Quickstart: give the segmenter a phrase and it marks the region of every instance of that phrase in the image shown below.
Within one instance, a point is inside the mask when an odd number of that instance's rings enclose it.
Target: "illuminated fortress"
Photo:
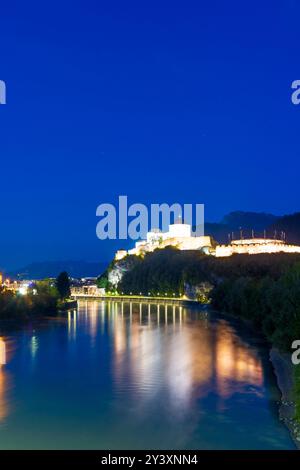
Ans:
[[[162,232],[158,229],[154,229],[147,233],[147,239],[136,242],[135,246],[136,247],[128,251],[124,250],[118,250],[115,257],[116,261],[121,259],[128,255],[142,255],[148,252],[152,252],[156,249],[162,249],[168,246],[173,246],[181,250],[203,250],[208,253],[212,248],[210,236],[196,236],[192,234],[192,229],[190,225],[179,222],[169,225],[169,230],[166,232]]]
[[[284,240],[278,239],[256,238],[246,239],[234,240],[228,245],[217,245],[214,253],[216,257],[225,257],[230,256],[234,254],[247,254],[276,253],[282,252],[289,253],[300,253],[300,246],[287,244]]]
[[[129,255],[143,256],[145,253],[152,252],[156,249],[162,249],[168,246],[173,246],[180,250],[194,250],[201,251],[206,254],[218,257],[227,257],[236,254],[246,254],[277,253],[281,252],[290,253],[300,253],[300,246],[287,244],[283,239],[259,238],[254,238],[233,240],[227,245],[219,245],[213,244],[211,236],[195,236],[192,232],[192,228],[189,224],[179,223],[169,225],[169,230],[165,232],[155,229],[147,233],[147,239],[136,242],[135,247],[130,250],[120,250],[116,252],[115,260],[120,260]]]

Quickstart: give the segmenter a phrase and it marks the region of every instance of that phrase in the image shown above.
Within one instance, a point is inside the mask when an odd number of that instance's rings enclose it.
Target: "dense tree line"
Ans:
[[[294,340],[300,338],[300,264],[298,261],[295,265],[288,268],[283,272],[279,278],[275,279],[269,276],[255,277],[241,277],[237,279],[227,279],[215,286],[211,294],[212,302],[213,307],[251,321],[257,328],[261,329],[271,343],[283,350],[291,351],[291,345]]]
[[[0,287],[0,320],[12,320],[21,321],[34,316],[47,316],[56,315],[59,308],[67,297],[70,295],[70,290],[69,279],[67,273],[61,273],[55,282],[49,280],[37,281],[30,286],[26,295],[22,295],[12,290],[5,287]]]
[[[135,259],[130,268],[124,275],[118,286],[118,291],[126,294],[153,293],[161,292],[179,295],[183,293],[185,283],[196,285],[207,281],[213,286],[217,286],[225,280],[232,280],[243,278],[261,279],[265,277],[276,280],[290,267],[300,260],[300,255],[282,253],[271,255],[267,254],[253,255],[236,255],[226,258],[217,258],[193,251],[181,251],[175,248],[170,247],[163,250],[157,250],[152,253],[146,254],[144,258],[130,257]]]

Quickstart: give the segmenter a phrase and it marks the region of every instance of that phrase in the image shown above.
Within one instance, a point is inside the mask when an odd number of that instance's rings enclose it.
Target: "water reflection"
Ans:
[[[0,366],[2,366],[6,364],[6,346],[5,341],[4,339],[0,337]]]
[[[249,385],[255,386],[255,392],[259,394],[263,383],[263,366],[255,350],[242,342],[232,327],[225,321],[210,323],[205,312],[188,313],[187,309],[176,305],[126,302],[110,302],[107,308],[107,317],[101,316],[103,323],[107,322],[114,346],[114,366],[113,370],[115,383],[123,390],[125,381],[132,383],[132,394],[138,394],[140,399],[148,399],[156,393],[163,383],[167,388],[171,405],[177,407],[190,406],[190,402],[205,396],[214,390],[220,401],[229,398],[234,394],[245,392]],[[91,302],[89,310],[89,321],[91,337],[98,333],[99,303]],[[103,315],[103,305],[101,309]]]
[[[242,344],[238,340],[229,326],[222,322],[217,325],[216,332],[216,359],[215,363],[216,371],[216,379],[218,392],[221,397],[225,398],[229,397],[234,393],[245,391],[242,387],[245,384],[261,387],[263,383],[263,371],[261,361],[250,351]]]
[[[67,313],[68,321],[68,335],[70,340],[75,340],[76,338],[77,320],[77,314],[76,310],[72,311],[68,311]]]
[[[30,346],[32,359],[34,359],[37,353],[38,347],[38,339],[36,335],[33,335],[31,339]]]
[[[206,312],[190,312],[182,306],[164,303],[106,302],[89,301],[81,303],[78,311],[72,310],[67,313],[68,339],[76,345],[77,331],[84,326],[90,338],[91,346],[95,345],[98,334],[103,334],[107,328],[113,344],[113,368],[114,382],[121,391],[131,384],[133,394],[139,395],[139,399],[149,399],[163,384],[169,396],[172,407],[189,407],[191,400],[206,396],[213,389],[221,400],[229,398],[235,393],[241,393],[250,385],[255,386],[258,395],[263,384],[263,367],[256,351],[241,341],[227,321],[219,321],[214,324],[208,320]],[[8,360],[7,344],[4,338],[0,338],[0,419],[7,416],[8,410],[6,395],[8,387],[8,377],[4,368]],[[36,334],[30,338],[30,351],[33,359],[37,356],[39,349],[39,340]]]
[[[11,378],[5,367],[8,362],[11,358],[12,352],[11,342],[7,339],[3,337],[0,337],[0,424],[6,419],[9,414],[11,408],[10,403],[10,397],[9,393],[12,387]]]
[[[180,449],[249,448],[293,448],[287,429],[279,421],[275,405],[277,395],[273,395],[272,374],[261,350],[251,343],[251,337],[240,333],[231,323],[206,312],[166,303],[114,302],[82,301],[77,311],[72,310],[63,317],[33,330],[29,327],[14,336],[0,338],[0,449],[13,448],[111,448],[176,448]],[[235,429],[243,429],[244,433],[237,433]],[[23,429],[31,429],[24,436]]]

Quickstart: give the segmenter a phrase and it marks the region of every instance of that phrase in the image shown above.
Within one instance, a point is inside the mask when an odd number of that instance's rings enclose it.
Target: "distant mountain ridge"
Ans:
[[[29,264],[27,266],[6,274],[12,278],[25,279],[43,279],[49,277],[56,277],[60,272],[64,271],[68,272],[69,276],[74,278],[89,277],[96,277],[106,268],[108,263],[104,262],[95,262],[77,261],[68,260],[64,261],[53,261],[37,262]]]
[[[252,231],[261,233],[280,219],[280,217],[266,213],[262,213],[238,211],[234,211],[224,216],[224,217],[220,223],[205,223],[205,234],[213,237],[218,243],[228,243],[229,239],[229,235],[238,238],[240,234],[241,229],[245,237],[249,237],[252,236]]]
[[[299,212],[281,217],[272,224],[269,228],[270,231],[280,233],[285,231],[286,239],[287,243],[296,244],[300,244],[300,212]]]
[[[230,213],[223,218],[222,223],[226,225],[231,227],[233,230],[237,230],[241,228],[245,229],[262,230],[266,229],[270,225],[275,223],[281,217],[266,213],[246,212],[240,211],[236,211]]]
[[[233,234],[235,238],[239,238],[242,232],[244,238],[255,236],[264,236],[264,231],[268,237],[280,236],[281,232],[286,232],[287,241],[291,243],[300,244],[300,213],[296,213],[291,215],[277,216],[266,213],[261,213],[236,211],[230,213],[224,217],[220,223],[205,223],[205,234],[213,237],[218,243],[228,243],[229,237]]]

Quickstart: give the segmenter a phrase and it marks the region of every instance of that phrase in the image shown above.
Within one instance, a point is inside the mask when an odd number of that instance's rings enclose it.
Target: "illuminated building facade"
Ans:
[[[120,250],[116,252],[115,260],[120,260],[129,255],[134,255],[139,256],[149,252],[152,252],[156,249],[162,249],[172,245],[180,250],[202,250],[208,253],[212,250],[211,236],[195,236],[192,232],[192,228],[190,225],[182,223],[176,223],[169,225],[168,232],[162,232],[158,229],[154,229],[147,233],[147,239],[136,242],[134,249],[128,250]]]
[[[158,229],[148,232],[147,239],[136,242],[135,247],[130,250],[120,250],[116,252],[115,259],[117,261],[122,259],[129,255],[134,255],[139,256],[149,252],[153,252],[156,249],[162,249],[168,246],[173,246],[180,250],[194,250],[201,251],[206,254],[218,257],[227,257],[236,254],[246,254],[277,253],[283,252],[286,253],[300,253],[300,246],[289,244],[283,239],[261,238],[254,237],[246,239],[232,240],[230,244],[224,245],[213,245],[212,240],[210,236],[197,236],[193,235],[191,226],[183,223],[176,223],[169,226],[168,232],[162,232]]]
[[[217,245],[215,249],[215,257],[226,257],[231,256],[234,254],[246,254],[253,255],[251,254],[274,253],[278,253],[282,252],[289,253],[300,253],[300,246],[287,244],[284,240],[277,239],[257,238],[253,238],[247,239],[234,240],[228,245]]]

